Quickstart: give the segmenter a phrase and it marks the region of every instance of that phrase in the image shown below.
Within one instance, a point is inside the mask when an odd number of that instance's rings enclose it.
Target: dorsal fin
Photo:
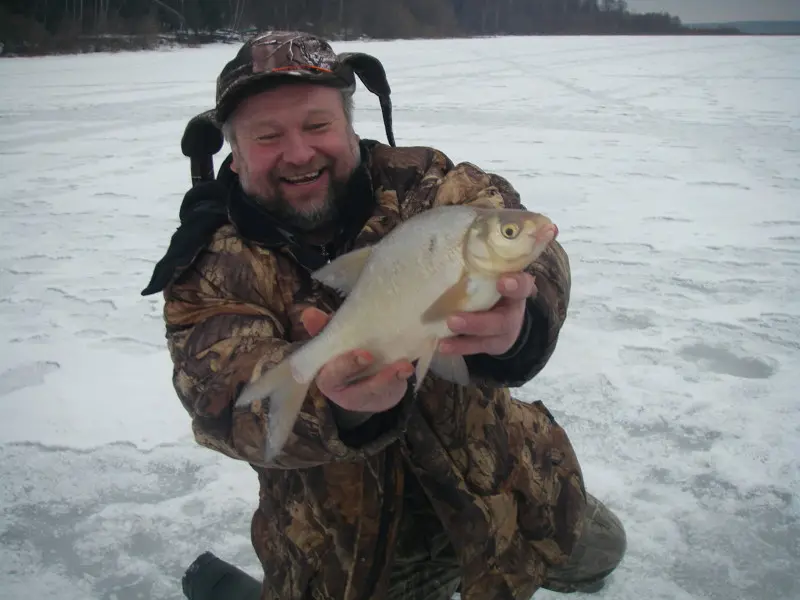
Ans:
[[[346,295],[350,293],[364,268],[372,252],[372,247],[365,247],[348,253],[336,258],[334,261],[312,273],[312,278],[327,286],[335,289]]]

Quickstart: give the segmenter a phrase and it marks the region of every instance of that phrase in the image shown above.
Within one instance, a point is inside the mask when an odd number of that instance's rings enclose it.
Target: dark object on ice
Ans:
[[[187,569],[182,579],[182,590],[188,600],[259,600],[261,589],[261,583],[243,571],[217,557],[210,552],[203,552]]]

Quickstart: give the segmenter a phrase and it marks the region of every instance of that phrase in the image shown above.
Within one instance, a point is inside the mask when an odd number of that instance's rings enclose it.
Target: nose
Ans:
[[[313,157],[315,152],[302,132],[290,132],[283,135],[282,153],[284,162],[295,165],[304,165],[310,162]]]

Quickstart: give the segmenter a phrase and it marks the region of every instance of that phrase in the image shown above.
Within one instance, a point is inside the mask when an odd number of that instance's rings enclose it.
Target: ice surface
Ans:
[[[526,399],[543,399],[566,427],[579,452],[589,488],[622,516],[629,534],[629,555],[598,599],[795,599],[799,597],[800,295],[800,38],[540,38],[338,44],[336,48],[374,51],[384,62],[393,87],[397,142],[431,145],[509,177],[527,204],[554,217],[574,267],[570,317],[551,365],[521,392]],[[158,297],[139,297],[176,224],[178,205],[189,183],[188,164],[178,145],[187,118],[212,105],[216,73],[236,50],[228,45],[201,49],[0,60],[0,160],[3,182],[0,209],[0,332],[5,343],[0,366],[0,598],[178,599],[180,573],[206,548],[258,574],[249,539],[249,519],[257,498],[257,479],[250,468],[198,447],[171,385]],[[361,88],[357,96],[357,124],[362,135],[384,140],[378,101]]]

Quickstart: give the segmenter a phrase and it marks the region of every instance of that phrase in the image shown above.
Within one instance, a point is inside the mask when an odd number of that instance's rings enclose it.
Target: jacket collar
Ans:
[[[230,169],[231,155],[221,164],[217,179],[196,185],[186,193],[179,211],[180,224],[173,235],[166,253],[155,266],[150,281],[141,294],[149,295],[163,290],[189,268],[211,240],[218,228],[231,223],[243,238],[255,244],[274,249],[287,249],[306,269],[313,270],[321,267],[333,257],[349,250],[355,238],[372,213],[376,203],[371,174],[371,148],[379,143],[370,139],[359,142],[362,160],[339,199],[342,218],[335,240],[326,248],[303,244],[295,233],[285,227],[242,191],[238,176]]]

